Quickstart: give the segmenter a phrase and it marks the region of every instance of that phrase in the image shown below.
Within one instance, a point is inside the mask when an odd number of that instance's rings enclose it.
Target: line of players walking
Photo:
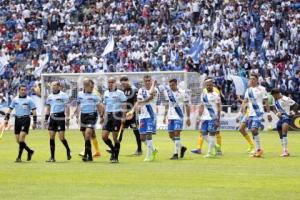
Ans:
[[[117,80],[112,77],[108,79],[108,90],[104,91],[103,100],[96,93],[94,88],[95,84],[91,79],[87,78],[83,80],[83,91],[78,94],[75,113],[78,123],[80,120],[80,127],[84,140],[84,150],[81,154],[83,162],[92,162],[94,157],[101,156],[95,130],[99,116],[102,127],[102,139],[109,149],[111,163],[118,163],[121,144],[124,129],[130,127],[135,135],[137,146],[136,155],[142,155],[142,143],[144,143],[147,149],[144,161],[149,162],[155,159],[158,151],[153,143],[153,137],[156,133],[157,103],[160,93],[157,87],[157,82],[146,74],[143,78],[143,87],[138,90],[131,86],[128,77],[124,76],[120,79],[122,90],[117,88]],[[239,130],[249,145],[248,151],[252,157],[260,157],[264,154],[261,145],[259,132],[265,111],[270,122],[272,120],[265,88],[259,85],[257,75],[253,74],[250,77],[249,86],[245,94],[241,109]],[[206,158],[213,158],[218,155],[222,155],[220,127],[221,109],[220,91],[214,85],[213,78],[206,78],[205,87],[201,95],[197,121],[200,131],[197,149],[192,150],[193,153],[201,154],[203,141],[209,143]],[[189,96],[187,92],[177,87],[177,79],[170,79],[168,86],[164,86],[163,92],[165,101],[165,110],[163,122],[168,124],[169,137],[174,144],[174,153],[170,159],[175,160],[184,157],[187,149],[181,142],[181,131],[185,122],[187,126],[191,125],[190,117]],[[65,147],[68,161],[72,158],[71,151],[65,136],[65,130],[69,125],[70,118],[69,97],[61,89],[60,83],[56,81],[51,83],[52,92],[46,100],[45,124],[49,131],[50,141],[50,159],[46,162],[55,162],[55,137],[57,132],[60,140]],[[5,117],[5,126],[7,126],[11,111],[15,109],[15,129],[16,140],[19,145],[19,150],[16,162],[22,162],[21,158],[24,148],[27,152],[27,160],[30,161],[34,151],[27,146],[25,139],[29,132],[30,124],[30,113],[33,113],[33,130],[37,124],[36,106],[31,98],[27,96],[26,86],[20,85],[19,90],[19,96],[14,98]],[[295,114],[298,106],[293,100],[281,94],[278,89],[274,89],[271,93],[275,100],[273,112],[279,117],[277,128],[282,143],[283,151],[282,156],[289,157],[287,134],[290,121],[290,113]],[[253,141],[247,133],[246,128],[252,131]],[[95,148],[96,152],[92,155],[92,143]],[[109,138],[111,132],[112,140]]]

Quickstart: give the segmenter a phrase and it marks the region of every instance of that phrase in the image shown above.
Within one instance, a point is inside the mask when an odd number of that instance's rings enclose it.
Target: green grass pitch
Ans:
[[[126,131],[121,147],[120,163],[113,165],[108,162],[110,156],[105,152],[106,146],[101,140],[100,145],[103,156],[92,163],[83,163],[77,154],[82,150],[83,140],[79,131],[67,130],[67,138],[71,147],[73,156],[72,161],[66,161],[66,155],[63,145],[56,139],[56,157],[57,163],[44,163],[49,157],[49,143],[47,131],[36,130],[31,132],[26,143],[36,151],[32,162],[14,163],[17,153],[17,148],[12,132],[6,132],[0,143],[0,199],[4,200],[59,199],[126,199],[198,199],[231,199],[243,200],[250,199],[300,199],[300,135],[293,131],[289,135],[289,149],[292,157],[286,158],[280,158],[281,149],[280,142],[275,132],[264,132],[261,138],[265,153],[263,158],[250,158],[246,152],[247,146],[245,140],[236,132],[222,132],[224,156],[214,159],[206,159],[201,155],[194,155],[189,151],[196,146],[198,134],[196,131],[183,131],[183,143],[188,147],[188,151],[184,159],[176,161],[169,160],[174,148],[165,131],[160,131],[154,138],[154,143],[159,151],[156,162],[148,163],[143,163],[143,157],[133,157],[129,155],[135,151],[135,141],[130,129]],[[27,152],[22,157],[25,161]],[[100,130],[96,132],[98,139]]]

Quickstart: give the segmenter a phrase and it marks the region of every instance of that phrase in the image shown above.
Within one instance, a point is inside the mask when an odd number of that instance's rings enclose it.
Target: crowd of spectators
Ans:
[[[15,93],[18,84],[26,84],[30,90],[39,81],[39,77],[34,72],[41,64],[41,55],[47,55],[48,61],[42,72],[55,73],[129,72],[144,71],[190,71],[215,77],[217,84],[221,86],[223,95],[223,103],[231,105],[236,102],[235,88],[229,75],[236,75],[248,77],[251,72],[259,74],[259,82],[269,90],[273,88],[280,88],[283,93],[290,96],[300,104],[300,4],[299,0],[198,0],[0,0],[0,58],[7,60],[6,66],[1,66],[0,95],[7,97]],[[190,57],[191,48],[200,37],[203,46],[199,57]],[[114,51],[105,56],[101,56],[110,36],[115,40]]]

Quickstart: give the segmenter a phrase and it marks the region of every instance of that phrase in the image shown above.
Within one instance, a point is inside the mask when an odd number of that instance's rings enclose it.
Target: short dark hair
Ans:
[[[142,78],[145,79],[146,79],[150,78],[151,80],[151,76],[150,75],[146,75]]]
[[[177,79],[175,78],[172,79],[171,80],[170,78],[169,83],[173,83],[172,82],[176,84],[177,84]]]
[[[120,79],[121,83],[123,81],[128,81],[129,80],[127,76],[122,76]]]
[[[281,91],[277,88],[275,88],[271,90],[271,95],[279,94],[280,92]]]
[[[20,85],[19,86],[19,90],[22,88],[26,88],[27,89],[26,85],[22,84]]]
[[[251,77],[252,76],[256,78],[257,79],[258,79],[258,75],[254,73],[253,73],[249,76]]]

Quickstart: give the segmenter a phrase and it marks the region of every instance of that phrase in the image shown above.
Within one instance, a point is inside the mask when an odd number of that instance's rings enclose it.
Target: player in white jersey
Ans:
[[[216,140],[215,136],[218,128],[219,128],[220,124],[221,102],[220,95],[213,91],[213,79],[209,78],[205,80],[205,86],[207,90],[207,93],[202,93],[201,96],[199,112],[199,117],[197,121],[197,123],[201,123],[201,133],[203,137],[208,143],[209,144],[208,149],[207,155],[204,157],[208,158],[212,158],[216,156],[216,144],[215,140]]]
[[[188,126],[190,126],[191,122],[190,121],[190,115],[189,98],[187,94],[184,90],[178,89],[177,84],[177,79],[171,79],[169,82],[169,87],[166,87],[164,93],[165,98],[167,102],[165,106],[165,111],[163,123],[164,122],[165,124],[168,117],[168,130],[170,138],[171,138],[175,145],[175,150],[174,155],[170,158],[173,160],[178,160],[179,155],[180,153],[180,158],[184,158],[184,154],[187,149],[186,147],[181,145],[180,133],[181,133],[183,126],[184,115],[184,111],[185,109],[187,115],[186,124]]]
[[[279,117],[279,121],[277,123],[277,130],[282,143],[283,151],[281,155],[283,157],[287,157],[289,156],[288,147],[287,149],[288,144],[288,141],[287,134],[290,122],[290,116],[291,112],[290,109],[292,105],[293,107],[295,112],[297,112],[297,107],[298,107],[294,100],[286,96],[282,95],[278,89],[273,89],[270,94],[274,97],[275,101],[274,108],[275,106],[275,114]]]
[[[152,136],[154,134],[156,134],[156,117],[157,119],[156,110],[156,105],[158,98],[158,91],[156,87],[156,81],[152,80],[151,76],[145,75],[143,78],[144,87],[140,88],[137,95],[137,101],[132,110],[127,113],[127,119],[131,119],[133,116],[133,112],[139,113],[139,129],[141,141],[145,143],[147,147],[147,153],[144,161],[148,162],[154,160],[158,151],[153,145]]]
[[[252,74],[250,77],[251,86],[246,90],[245,97],[243,103],[244,104],[248,106],[249,110],[249,129],[252,129],[251,130],[255,144],[255,153],[251,156],[256,157],[261,157],[263,153],[263,151],[261,147],[259,133],[258,131],[262,124],[263,116],[265,112],[264,109],[264,105],[266,106],[266,110],[268,114],[268,120],[272,122],[272,118],[270,114],[270,108],[268,102],[268,98],[267,94],[266,89],[258,84],[258,77],[256,74]]]

